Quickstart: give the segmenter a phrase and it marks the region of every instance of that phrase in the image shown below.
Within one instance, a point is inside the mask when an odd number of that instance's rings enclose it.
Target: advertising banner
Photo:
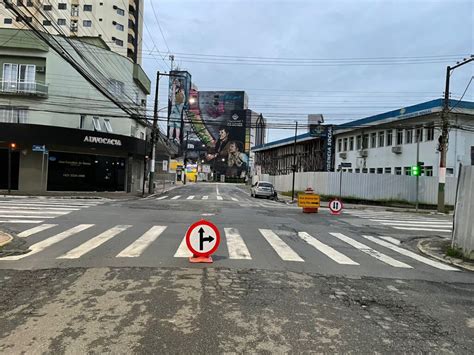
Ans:
[[[171,71],[169,79],[168,115],[168,137],[173,139],[179,143],[181,143],[184,137],[183,126],[185,111],[189,109],[191,85],[191,75],[186,71]]]

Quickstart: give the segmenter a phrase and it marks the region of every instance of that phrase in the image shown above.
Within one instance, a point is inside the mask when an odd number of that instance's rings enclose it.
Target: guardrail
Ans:
[[[10,95],[31,95],[44,97],[48,97],[48,85],[43,83],[35,82],[22,82],[4,81],[0,81],[0,93]]]

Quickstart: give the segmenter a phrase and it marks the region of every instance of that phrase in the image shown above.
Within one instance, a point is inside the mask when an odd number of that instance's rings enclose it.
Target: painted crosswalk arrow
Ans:
[[[204,248],[204,242],[210,242],[214,241],[215,238],[211,236],[205,237],[204,236],[205,232],[203,228],[201,227],[198,232],[199,234],[200,248],[201,252]]]

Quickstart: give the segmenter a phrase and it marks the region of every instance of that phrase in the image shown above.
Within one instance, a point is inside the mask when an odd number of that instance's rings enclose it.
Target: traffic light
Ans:
[[[416,165],[411,167],[411,176],[420,176],[421,170],[421,169],[419,165]]]
[[[16,149],[16,143],[10,143],[10,149],[12,150]]]

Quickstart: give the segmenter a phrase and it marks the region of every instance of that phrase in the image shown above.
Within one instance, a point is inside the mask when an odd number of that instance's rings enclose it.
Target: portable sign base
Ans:
[[[188,260],[192,263],[212,263],[213,261],[211,255],[218,249],[220,242],[220,233],[216,226],[209,221],[201,220],[191,225],[186,234],[186,244],[193,256]]]
[[[340,215],[343,208],[343,206],[342,201],[341,201],[337,199],[334,199],[329,202],[329,206],[330,212],[332,215]]]
[[[298,196],[298,205],[299,207],[303,207],[303,213],[318,213],[318,210],[320,206],[320,196],[315,194],[313,189],[309,187],[305,191],[305,193],[299,193]]]

